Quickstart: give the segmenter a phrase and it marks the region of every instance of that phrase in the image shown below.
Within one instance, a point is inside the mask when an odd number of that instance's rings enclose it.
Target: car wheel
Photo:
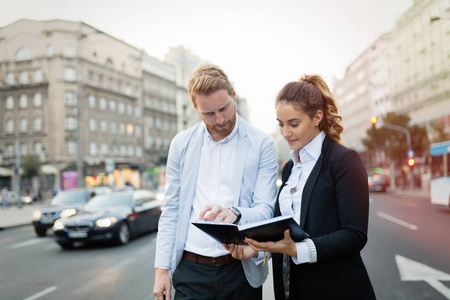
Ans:
[[[63,243],[65,242],[58,242],[59,246],[63,249],[67,250],[68,249],[72,249],[73,247],[73,243],[69,242]]]
[[[130,237],[130,233],[128,224],[126,222],[122,222],[120,225],[119,229],[116,234],[115,241],[115,243],[119,245],[123,245],[129,242]]]
[[[36,228],[35,226],[35,231],[38,236],[40,237],[44,237],[46,236],[47,228]]]

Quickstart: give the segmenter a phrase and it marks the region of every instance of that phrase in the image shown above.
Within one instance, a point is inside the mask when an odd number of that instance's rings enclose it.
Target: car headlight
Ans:
[[[58,220],[60,219],[56,220],[54,224],[52,229],[55,231],[56,230],[63,230],[65,226],[64,227],[64,223],[60,220]]]
[[[61,218],[67,218],[71,216],[76,214],[76,210],[74,209],[66,209],[62,211],[60,215]]]
[[[117,218],[115,217],[110,217],[106,218],[98,219],[95,223],[96,226],[99,227],[108,227],[112,226],[116,221],[117,223]]]
[[[33,214],[33,220],[36,221],[40,220],[41,216],[41,212],[39,211],[34,211]]]

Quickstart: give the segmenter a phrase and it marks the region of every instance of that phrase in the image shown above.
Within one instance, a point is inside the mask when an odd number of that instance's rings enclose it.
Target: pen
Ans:
[[[265,266],[266,258],[266,251],[264,251],[263,264],[263,266]]]

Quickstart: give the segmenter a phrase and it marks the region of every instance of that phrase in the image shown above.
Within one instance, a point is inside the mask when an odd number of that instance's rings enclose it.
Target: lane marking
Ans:
[[[14,240],[13,238],[7,238],[0,240],[0,244],[8,243]]]
[[[418,230],[418,226],[408,223],[402,220],[398,219],[394,217],[379,211],[375,214],[380,217],[397,224],[405,227],[412,230]]]
[[[19,243],[15,244],[11,246],[7,247],[7,249],[12,250],[10,249],[15,249],[23,247],[29,246],[46,242],[48,242],[48,240],[40,238],[36,238],[29,240]]]
[[[44,290],[29,297],[24,299],[25,300],[34,300],[42,297],[54,291],[59,288],[57,286],[53,286]]]

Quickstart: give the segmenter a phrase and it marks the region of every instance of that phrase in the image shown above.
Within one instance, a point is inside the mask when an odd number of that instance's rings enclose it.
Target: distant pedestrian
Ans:
[[[8,188],[5,186],[1,191],[0,193],[2,202],[1,205],[2,209],[4,209],[8,207]]]

